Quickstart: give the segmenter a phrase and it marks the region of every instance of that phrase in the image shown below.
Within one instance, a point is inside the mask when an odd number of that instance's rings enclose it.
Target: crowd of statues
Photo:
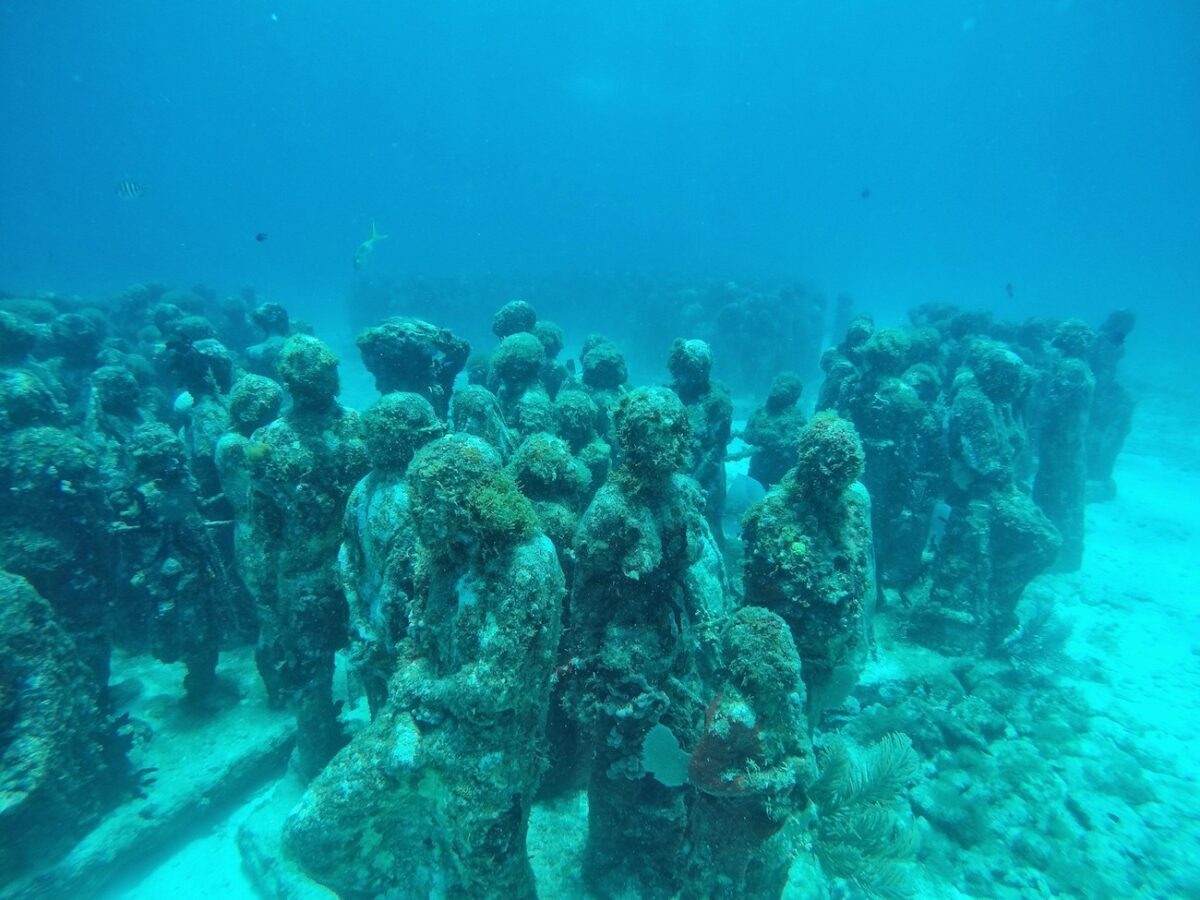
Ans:
[[[534,897],[525,839],[534,799],[582,788],[589,803],[583,879],[596,896],[618,896],[632,883],[647,897],[779,896],[806,817],[816,814],[814,738],[824,714],[851,693],[871,647],[871,619],[880,604],[901,601],[910,639],[954,655],[995,653],[1014,626],[1021,591],[1041,571],[1078,568],[1084,551],[1083,508],[1090,495],[1112,496],[1112,467],[1130,424],[1132,401],[1115,376],[1133,316],[1116,312],[1096,331],[1077,321],[1008,323],[946,307],[919,307],[904,327],[876,328],[867,317],[852,318],[824,356],[815,416],[802,413],[800,378],[776,371],[761,405],[735,435],[731,395],[712,376],[714,349],[702,339],[676,340],[666,351],[663,385],[631,387],[623,352],[604,336],[588,335],[575,363],[563,362],[564,332],[518,300],[495,313],[492,348],[475,348],[449,330],[414,318],[389,318],[356,338],[381,398],[362,413],[339,404],[339,362],[329,347],[274,303],[139,286],[104,308],[61,298],[6,298],[0,309],[0,421],[3,539],[0,572],[7,742],[0,878],[13,878],[96,822],[137,780],[122,759],[127,743],[107,689],[114,646],[185,664],[186,703],[220,705],[219,650],[252,640],[269,703],[296,713],[294,772],[308,787],[284,826],[283,847],[309,876],[347,897]],[[767,490],[733,534],[723,528],[728,448],[736,435],[748,446],[749,474]],[[348,735],[332,687],[339,652],[368,701],[370,724]]]

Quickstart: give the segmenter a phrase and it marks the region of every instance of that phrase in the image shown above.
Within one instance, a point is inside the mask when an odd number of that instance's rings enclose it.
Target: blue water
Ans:
[[[566,329],[565,363],[592,330],[611,336],[627,352],[631,386],[665,382],[668,341],[677,336],[712,339],[716,374],[734,384],[735,429],[764,400],[766,385],[730,377],[731,338],[718,319],[737,304],[714,293],[691,320],[677,292],[727,281],[766,287],[800,282],[826,299],[825,326],[841,293],[885,326],[928,301],[989,310],[1004,319],[1080,317],[1095,326],[1119,306],[1138,313],[1120,378],[1138,404],[1110,503],[1087,507],[1087,553],[1081,572],[1047,579],[1039,596],[1072,623],[1074,668],[1052,692],[974,681],[1007,718],[955,706],[964,671],[881,626],[870,676],[849,704],[864,732],[910,731],[939,754],[922,760],[922,882],[969,895],[1033,896],[1100,884],[1114,896],[1200,895],[1195,865],[1200,623],[1193,599],[1200,469],[1193,356],[1200,294],[1200,4],[1192,0],[842,0],[440,1],[209,0],[197,3],[0,0],[0,300],[54,291],[102,301],[139,282],[208,286],[221,298],[248,286],[307,322],[340,355],[344,403],[363,408],[378,399],[352,338],[387,312],[412,313],[469,338],[477,351],[495,348],[491,314],[519,295]],[[223,647],[222,674],[235,681],[251,739],[278,742],[278,758],[197,820],[217,845],[159,842],[157,858],[121,872],[110,896],[252,896],[234,840],[250,794],[282,772],[291,718],[266,709],[250,645]],[[587,821],[578,790],[573,801],[536,807],[529,839],[543,896],[582,896],[579,858]],[[177,710],[180,674],[121,644],[117,667],[134,715],[183,745],[204,730]],[[189,414],[153,329],[134,330],[114,317],[108,356],[163,389],[158,416],[178,429]],[[729,571],[739,565],[738,518],[760,494],[736,459],[728,467]],[[63,430],[89,430],[91,363],[65,374]],[[801,406],[811,410],[820,390],[816,352],[795,364],[806,383]],[[143,818],[176,813],[169,770]],[[59,370],[39,354],[0,375]],[[908,600],[894,591],[881,619],[903,621]],[[355,270],[356,252],[375,229],[385,236]],[[836,344],[844,333],[828,327],[812,343]],[[944,713],[936,728],[911,708]],[[941,396],[951,398],[955,358]]]
[[[375,219],[389,238],[370,261],[378,273],[665,271],[803,277],[831,292],[847,290],[876,309],[931,299],[1087,314],[1149,293],[1160,310],[1187,310],[1200,290],[1200,72],[1196,59],[1200,9],[1192,2],[842,2],[444,3],[324,2],[7,2],[0,11],[0,209],[0,284],[87,291],[153,278],[233,289],[247,282],[300,303],[346,296],[352,255]],[[144,185],[144,196],[124,202],[114,192],[122,178]]]

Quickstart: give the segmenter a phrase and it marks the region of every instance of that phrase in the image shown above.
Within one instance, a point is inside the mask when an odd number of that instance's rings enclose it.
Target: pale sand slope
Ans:
[[[1169,856],[1183,883],[1200,888],[1200,688],[1200,436],[1192,406],[1167,399],[1156,403],[1153,395],[1138,407],[1134,433],[1117,465],[1118,496],[1113,502],[1088,508],[1085,565],[1071,580],[1079,586],[1063,612],[1076,624],[1071,654],[1091,662],[1105,677],[1075,682],[1096,710],[1093,729],[1106,736],[1121,754],[1138,762],[1158,801],[1143,808],[1142,817],[1159,835],[1170,834]]]
[[[164,898],[218,900],[257,900],[258,895],[242,870],[236,839],[237,829],[261,794],[256,794],[250,803],[245,804],[207,833],[192,840],[150,872],[136,885],[117,885],[101,896],[108,898],[129,898],[139,900],[160,900]]]

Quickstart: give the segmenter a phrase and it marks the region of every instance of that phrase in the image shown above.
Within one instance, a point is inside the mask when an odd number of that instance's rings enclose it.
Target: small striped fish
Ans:
[[[119,198],[127,200],[135,199],[143,195],[143,188],[139,183],[129,180],[123,180],[118,183],[116,190],[116,194]]]

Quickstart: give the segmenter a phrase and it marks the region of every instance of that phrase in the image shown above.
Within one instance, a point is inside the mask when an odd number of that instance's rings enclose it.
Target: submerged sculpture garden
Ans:
[[[246,863],[264,894],[295,897],[318,884],[344,897],[535,897],[540,887],[527,842],[534,808],[586,796],[579,890],[600,897],[910,896],[932,882],[987,894],[1130,887],[1129,872],[1102,871],[1095,846],[1073,838],[1088,815],[1051,787],[1088,714],[1053,671],[1065,634],[1038,576],[1077,569],[1087,551],[1084,505],[1114,497],[1113,467],[1131,426],[1134,403],[1118,372],[1135,317],[1122,309],[1098,324],[1040,318],[1015,323],[945,305],[923,305],[895,328],[789,288],[743,293],[699,314],[688,337],[663,344],[660,384],[633,385],[621,347],[590,333],[572,358],[562,329],[519,300],[494,313],[492,346],[472,346],[450,328],[412,317],[383,317],[355,339],[380,398],[361,412],[340,404],[339,359],[278,303],[140,285],[109,301],[10,296],[0,299],[1,656],[0,879],[6,896],[34,896],[56,882],[56,862],[118,810],[148,798],[175,773],[141,765],[154,728],[130,714],[113,655],[180,664],[180,699],[194,725],[238,702],[251,688],[219,675],[221,654],[251,646],[265,704],[287,723],[288,776],[243,836]],[[787,352],[817,354],[827,312],[835,330],[813,387],[768,356],[768,341],[743,339],[766,314],[788,323]],[[749,404],[744,417],[712,371],[721,352]],[[893,680],[861,682],[870,660],[893,663]],[[1019,836],[997,843],[994,821]],[[351,695],[334,692],[345,669]]]

